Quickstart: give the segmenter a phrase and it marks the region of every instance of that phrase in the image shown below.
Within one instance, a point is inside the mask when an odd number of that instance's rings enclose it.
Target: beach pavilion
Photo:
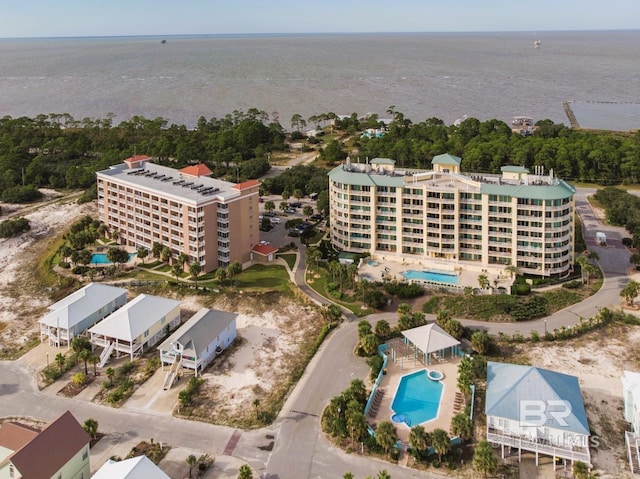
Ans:
[[[395,340],[389,345],[391,350],[392,358],[394,362],[410,360],[419,361],[426,365],[430,364],[436,361],[443,361],[447,355],[451,358],[459,355],[460,349],[460,341],[450,335],[434,322],[408,330],[402,331],[403,338]]]

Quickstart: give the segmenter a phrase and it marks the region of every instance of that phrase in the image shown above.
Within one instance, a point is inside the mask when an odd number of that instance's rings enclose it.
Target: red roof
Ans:
[[[208,176],[212,174],[212,172],[205,164],[201,163],[196,165],[192,165],[181,169],[180,173],[195,177]]]
[[[33,479],[49,479],[83,448],[89,444],[90,440],[89,436],[71,413],[68,411],[52,422],[35,437],[6,459],[12,462],[23,478]]]
[[[14,452],[20,449],[38,435],[39,431],[28,426],[13,422],[5,422],[0,428],[0,446],[4,447]]]
[[[233,187],[237,189],[241,190],[257,186],[259,186],[260,183],[256,180],[250,180],[234,185]]]
[[[151,159],[151,156],[145,155],[135,155],[131,157],[130,157],[125,160],[125,162],[134,162],[143,161]]]
[[[280,249],[269,245],[257,245],[252,248],[252,251],[265,256],[276,252]]]

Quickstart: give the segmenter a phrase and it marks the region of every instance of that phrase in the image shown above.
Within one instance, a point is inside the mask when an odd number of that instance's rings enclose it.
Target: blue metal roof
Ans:
[[[485,411],[488,416],[500,417],[518,421],[521,421],[521,402],[534,400],[543,401],[547,404],[553,400],[567,401],[571,407],[571,412],[568,416],[561,419],[566,425],[559,421],[551,414],[547,415],[546,427],[582,434],[590,435],[590,431],[579,384],[577,377],[548,370],[529,366],[495,362],[487,362],[487,382]]]

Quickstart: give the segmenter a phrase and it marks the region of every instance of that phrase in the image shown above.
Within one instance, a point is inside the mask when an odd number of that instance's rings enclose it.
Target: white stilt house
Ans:
[[[640,473],[640,373],[624,370],[622,379],[623,393],[624,415],[625,420],[630,423],[631,431],[625,431],[625,441],[631,472],[635,474]]]
[[[192,369],[197,377],[214,358],[230,345],[236,337],[236,314],[217,310],[202,308],[158,347],[163,368],[168,365],[168,371],[165,376],[163,389],[169,389],[182,368]]]
[[[83,333],[89,328],[122,306],[126,303],[127,290],[107,285],[96,283],[90,283],[49,307],[49,312],[39,320],[41,343],[47,338],[50,345],[58,347],[66,343],[68,349],[73,338]]]
[[[100,357],[99,367],[104,366],[113,352],[118,356],[122,353],[130,355],[131,360],[142,353],[145,347],[153,346],[170,330],[178,326],[180,322],[180,302],[175,300],[141,294],[122,308],[109,316],[89,330],[91,337],[91,343],[96,346],[104,348]]]
[[[519,461],[523,450],[535,453],[537,466],[540,453],[553,457],[555,469],[556,458],[573,461],[580,461],[591,467],[589,444],[590,432],[579,383],[577,377],[530,366],[493,362],[487,362],[486,413],[487,439],[490,443],[500,446],[503,459],[509,451],[517,451]]]

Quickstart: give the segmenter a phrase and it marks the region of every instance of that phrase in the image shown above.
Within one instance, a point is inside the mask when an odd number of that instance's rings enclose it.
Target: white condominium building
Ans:
[[[123,163],[97,173],[98,205],[99,219],[107,225],[111,231],[117,230],[120,243],[127,246],[152,248],[154,242],[169,247],[174,259],[181,253],[187,254],[190,262],[199,261],[205,273],[237,261],[242,263],[250,260],[251,250],[259,241],[258,216],[258,195],[259,183],[255,180],[236,184],[209,177],[211,172],[204,164],[194,165],[178,170],[150,163],[150,157],[139,155],[128,159]]]
[[[396,170],[394,160],[382,158],[373,159],[364,164],[348,162],[335,168],[329,173],[330,213],[330,232],[333,245],[343,250],[359,253],[368,252],[375,258],[412,263],[435,263],[478,270],[487,269],[498,270],[513,264],[523,273],[544,276],[562,275],[572,268],[574,256],[574,188],[551,173],[545,175],[541,169],[534,174],[521,166],[504,166],[501,175],[465,174],[460,173],[461,158],[446,154],[434,157],[431,170]]]

